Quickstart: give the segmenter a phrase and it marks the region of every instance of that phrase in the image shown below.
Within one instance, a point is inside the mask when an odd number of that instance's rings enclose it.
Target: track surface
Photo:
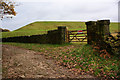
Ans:
[[[49,58],[42,53],[33,51],[32,50],[28,50],[26,49],[13,46],[7,45],[2,45],[2,51],[3,67],[3,78],[12,78],[12,77],[14,78],[18,77],[25,78],[96,78],[88,74],[84,75],[77,74],[76,75],[74,71],[71,71],[68,69],[66,67],[55,64],[55,60]]]

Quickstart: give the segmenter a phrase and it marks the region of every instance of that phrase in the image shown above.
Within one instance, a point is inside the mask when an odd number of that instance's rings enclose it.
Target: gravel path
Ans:
[[[3,78],[13,78],[11,77],[16,78],[18,77],[23,78],[96,78],[94,77],[86,74],[86,75],[75,74],[75,72],[71,71],[68,69],[62,66],[57,65],[54,60],[49,58],[43,54],[39,52],[37,52],[30,50],[25,49],[13,46],[7,45],[3,45],[2,48],[3,65]]]

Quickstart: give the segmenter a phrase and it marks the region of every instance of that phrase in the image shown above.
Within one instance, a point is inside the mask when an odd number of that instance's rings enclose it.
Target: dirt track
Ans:
[[[29,78],[42,78],[40,77],[45,78],[68,78],[66,77],[73,78],[94,78],[93,76],[89,75],[86,74],[86,75],[75,74],[74,70],[73,72],[66,68],[62,66],[56,65],[54,60],[49,58],[48,57],[43,55],[42,53],[33,51],[31,50],[29,50],[17,47],[8,45],[4,45],[2,46],[3,62],[3,78],[13,78],[11,77],[16,78],[16,77]]]

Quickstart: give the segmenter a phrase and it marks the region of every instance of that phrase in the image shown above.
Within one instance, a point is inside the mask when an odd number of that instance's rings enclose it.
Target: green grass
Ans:
[[[48,32],[46,31],[57,29],[58,26],[66,26],[70,29],[68,30],[75,30],[86,29],[85,24],[84,22],[54,22],[50,21],[52,22],[35,22],[27,25],[14,31],[8,32],[3,32],[2,35],[3,38],[7,37],[22,36],[32,35],[45,34]]]
[[[71,45],[71,43],[67,43],[62,45],[56,44],[43,44],[29,43],[19,43],[9,42],[5,42],[1,44],[6,44],[16,46],[25,48],[31,50],[40,51],[40,49],[46,49],[46,50],[50,48],[61,47],[69,45]]]
[[[47,31],[43,31],[35,30],[36,31],[32,30],[28,30],[30,31],[16,31],[6,32],[2,32],[2,38],[11,37],[22,36],[35,35],[43,34],[47,34]]]
[[[46,34],[48,30],[52,30],[57,29],[58,26],[67,26],[69,30],[81,30],[86,29],[86,27],[85,22],[62,22],[48,21],[49,22],[45,21],[47,22],[35,22],[27,25],[14,31],[8,32],[3,32],[2,35],[3,38],[8,37],[23,36],[31,35]],[[111,33],[118,31],[118,23],[111,23],[110,26],[110,32],[113,32]]]
[[[71,30],[81,29],[85,29],[85,23],[83,22],[60,22],[50,21],[47,21],[43,22],[35,22],[25,26],[21,28],[16,30],[17,31],[21,30],[19,31],[33,30],[42,30],[40,31],[48,30],[46,31],[51,30],[57,29],[58,26],[66,26]]]
[[[118,23],[112,22],[110,25],[110,31],[111,33],[118,32],[118,26],[120,23]]]

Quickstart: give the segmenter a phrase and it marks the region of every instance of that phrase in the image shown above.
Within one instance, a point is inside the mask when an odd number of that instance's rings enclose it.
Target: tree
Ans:
[[[15,7],[15,2],[14,2],[10,0],[0,0],[0,14],[1,20],[5,15],[9,15],[14,16],[12,15],[16,16],[16,13],[14,9],[15,8],[14,5]],[[11,16],[11,18],[12,18],[12,17]]]

